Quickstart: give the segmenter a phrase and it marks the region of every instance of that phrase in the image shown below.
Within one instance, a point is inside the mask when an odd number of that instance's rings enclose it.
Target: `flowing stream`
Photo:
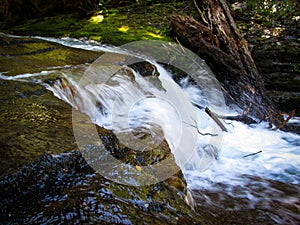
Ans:
[[[0,79],[41,83],[56,96],[89,116],[94,123],[109,129],[113,129],[116,133],[141,128],[153,131],[153,144],[161,141],[163,133],[175,157],[177,163],[181,168],[190,189],[195,191],[195,195],[202,199],[215,205],[217,201],[222,202],[222,196],[216,198],[206,194],[207,190],[226,194],[226,196],[237,197],[242,201],[233,203],[229,208],[238,208],[244,198],[248,200],[246,204],[249,209],[260,206],[261,209],[269,209],[275,201],[280,205],[278,213],[283,216],[271,216],[273,221],[284,224],[289,222],[296,224],[300,219],[297,214],[300,210],[300,136],[294,133],[279,131],[274,131],[268,128],[268,124],[264,122],[250,126],[237,121],[221,120],[229,132],[223,132],[218,129],[212,119],[204,112],[204,108],[210,106],[209,101],[200,88],[184,76],[177,83],[172,79],[174,75],[160,64],[150,59],[145,59],[152,63],[160,75],[153,80],[147,79],[138,72],[128,67],[110,77],[108,81],[100,83],[80,85],[82,74],[78,75],[67,69],[63,70],[61,77],[53,83],[46,82],[50,77],[57,76],[58,68],[34,74],[22,74],[15,76],[0,75]],[[61,39],[37,37],[37,38],[62,44],[70,47],[110,53],[122,53],[121,49],[111,46],[104,46],[94,42],[68,38]],[[221,113],[227,115],[238,115],[237,111],[229,107],[225,107]],[[292,188],[291,194],[282,187],[286,185],[290,189]],[[300,122],[300,118],[294,118],[293,122]],[[134,144],[128,143],[129,147],[134,148]],[[165,93],[171,93],[168,97]],[[204,192],[199,194],[199,190]]]

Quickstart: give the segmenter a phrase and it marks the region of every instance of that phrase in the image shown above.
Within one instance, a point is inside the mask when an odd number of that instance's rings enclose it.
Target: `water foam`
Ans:
[[[190,162],[182,164],[182,169],[189,186],[194,189],[210,188],[213,183],[224,183],[233,185],[245,185],[245,176],[256,176],[265,179],[275,180],[295,184],[300,184],[300,135],[279,131],[273,131],[267,128],[268,124],[264,123],[254,126],[248,126],[236,121],[223,121],[230,132],[224,134],[221,149],[218,155],[205,154],[205,148],[210,141],[211,137],[199,135],[195,126],[204,133],[210,133],[212,121],[201,109],[195,107],[197,117],[187,120],[185,125],[190,127],[190,132],[198,138],[197,146],[193,151],[195,155],[189,156]],[[144,99],[144,92],[159,92],[135,71],[135,78],[143,92],[129,80],[116,76],[115,81],[122,85],[112,88],[104,85],[106,84],[90,86],[85,90],[80,90],[80,97],[70,95],[72,89],[65,89],[58,85],[57,87],[43,84],[58,97],[89,115],[95,123],[108,128],[113,128],[113,116],[107,112],[111,106],[116,107],[116,95],[120,97],[117,101],[117,106],[123,107],[121,103],[128,100],[124,95],[136,95],[133,99],[141,99],[137,104],[133,104],[129,114],[119,116],[129,117],[129,122],[125,123],[130,127],[135,126],[146,126],[154,122],[164,126],[165,136],[173,150],[178,146],[178,138],[181,134],[176,132],[182,119],[170,105],[158,98]],[[111,52],[118,52],[118,48],[105,46],[92,42],[68,38],[61,39],[37,37],[38,38],[59,43],[68,46],[91,50]],[[184,78],[181,82],[182,92],[186,94],[192,103],[205,107],[208,103],[207,99],[199,88],[188,83]],[[36,76],[47,75],[47,71],[37,74],[25,74],[12,77],[1,75],[0,79],[24,81]],[[161,75],[160,79],[164,86],[172,84],[172,74],[157,65]],[[68,73],[65,77],[69,86],[77,86],[76,82],[72,80],[72,75]],[[94,103],[99,100],[104,105],[104,109],[98,109]],[[177,162],[181,161],[180,157],[187,157],[174,152]],[[231,115],[236,115],[235,111],[227,109],[226,114]],[[247,157],[243,157],[259,151],[262,153]],[[294,118],[292,122],[299,122],[299,118]],[[120,130],[129,128],[119,125]],[[208,164],[204,165],[202,161],[208,160]],[[101,96],[94,94],[100,91],[101,89]],[[217,156],[216,161],[210,159]],[[186,103],[181,103],[184,108]],[[175,97],[180,98],[179,94]],[[210,149],[210,153],[214,151]]]

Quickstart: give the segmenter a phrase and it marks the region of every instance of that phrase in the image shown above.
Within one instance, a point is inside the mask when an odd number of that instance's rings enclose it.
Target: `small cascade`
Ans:
[[[182,167],[186,165],[201,170],[205,170],[216,157],[217,148],[209,144],[211,136],[205,137],[198,134],[195,124],[200,122],[198,115],[203,116],[205,122],[201,122],[201,126],[207,133],[211,131],[209,117],[203,112],[197,112],[191,102],[190,96],[177,84],[173,80],[171,74],[162,67],[156,63],[154,68],[158,70],[159,76],[144,77],[138,72],[129,67],[125,66],[111,76],[105,83],[97,82],[91,78],[75,81],[73,75],[65,73],[51,85],[46,84],[46,87],[54,93],[54,95],[68,103],[78,110],[83,112],[91,118],[92,122],[98,125],[114,131],[116,135],[126,132],[132,132],[138,129],[145,129],[152,133],[153,143],[144,143],[144,150],[149,150],[149,148],[156,146],[165,138],[168,142],[178,164]],[[126,145],[133,149],[137,148],[137,143],[126,141]],[[106,73],[112,72],[106,68]]]
[[[35,74],[27,74],[10,77],[1,74],[0,79],[33,82],[42,84],[56,96],[69,104],[74,108],[88,115],[92,122],[98,125],[112,130],[117,134],[135,131],[139,129],[150,131],[153,140],[144,144],[145,150],[166,139],[175,157],[177,164],[181,167],[190,189],[222,193],[226,192],[229,197],[236,197],[249,200],[250,204],[262,204],[262,199],[266,198],[264,209],[272,208],[272,199],[276,194],[276,201],[285,204],[280,212],[288,212],[288,208],[293,204],[300,205],[294,195],[289,199],[287,195],[288,191],[283,191],[274,184],[286,184],[299,194],[300,175],[300,135],[267,129],[268,125],[264,123],[249,126],[237,121],[222,121],[228,131],[225,133],[216,128],[214,121],[205,113],[204,108],[211,105],[210,100],[201,89],[186,77],[181,78],[177,84],[173,79],[173,74],[161,65],[151,59],[143,59],[158,71],[156,75],[144,76],[139,71],[128,66],[110,67],[97,68],[97,70],[89,70],[84,74],[77,76],[68,69],[56,69]],[[103,46],[74,39],[67,39],[43,38],[43,39],[78,48],[98,50],[119,54],[124,54],[124,50],[112,47]],[[225,108],[223,113],[229,116],[238,114],[233,108]],[[129,142],[125,143],[130,147],[135,148],[135,143]],[[205,199],[214,202],[213,198],[203,195]],[[294,122],[299,122],[299,118],[295,118]],[[248,205],[249,208],[256,207],[252,205]],[[54,82],[48,82],[51,78]],[[219,200],[222,201],[222,195]]]

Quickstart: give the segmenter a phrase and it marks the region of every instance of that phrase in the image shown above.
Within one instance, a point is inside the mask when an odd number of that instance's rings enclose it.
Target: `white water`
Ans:
[[[245,175],[256,176],[265,179],[281,181],[292,184],[300,185],[300,136],[296,134],[270,130],[267,123],[263,123],[250,127],[239,122],[231,121],[224,121],[229,132],[223,133],[222,142],[218,156],[218,160],[214,161],[212,152],[203,151],[207,143],[211,143],[211,137],[199,135],[196,129],[188,125],[195,125],[193,119],[197,119],[197,124],[202,133],[211,133],[215,131],[211,127],[213,123],[207,115],[201,110],[194,108],[196,115],[192,113],[190,118],[190,112],[182,118],[178,111],[191,106],[191,101],[203,107],[207,106],[207,101],[198,88],[182,80],[182,91],[172,80],[171,75],[161,67],[157,66],[160,73],[160,77],[163,87],[169,90],[168,85],[181,90],[175,98],[169,98],[170,102],[160,98],[152,98],[153,95],[158,96],[164,92],[151,84],[137,73],[133,72],[137,84],[133,84],[127,76],[116,76],[111,80],[119,83],[119,85],[110,87],[105,84],[91,85],[84,89],[80,89],[80,97],[74,97],[71,89],[63,88],[59,85],[52,87],[41,82],[58,97],[89,115],[94,122],[105,127],[123,130],[141,126],[148,128],[156,124],[162,127],[166,138],[175,156],[176,160],[181,166],[190,188],[197,189],[210,189],[213,183],[224,183],[232,186],[239,185],[247,185]],[[96,43],[67,38],[59,39],[38,37],[38,38],[77,48],[110,52],[121,52],[118,48],[103,46]],[[45,71],[38,74],[26,74],[9,77],[2,74],[1,79],[24,81],[29,78],[46,76],[52,72]],[[72,78],[72,74],[65,74],[64,77],[70,86],[78,87],[77,83]],[[188,142],[197,136],[197,147],[183,154],[184,150],[194,145]],[[95,102],[99,100],[104,105],[105,113],[95,106]],[[226,109],[226,115],[238,115],[235,111]],[[120,124],[114,124],[114,116],[126,119],[125,123],[121,118],[117,120]],[[182,142],[177,138],[183,136],[192,138]],[[119,108],[118,114],[112,114],[109,110],[115,110],[114,106]],[[179,105],[173,104],[177,97],[187,102],[180,101]],[[261,153],[247,157],[242,156],[260,151]],[[176,152],[178,146],[183,148]],[[182,129],[182,121],[186,123]],[[299,122],[298,118],[293,119]],[[129,114],[129,123],[127,119]],[[191,155],[195,150],[195,154]]]

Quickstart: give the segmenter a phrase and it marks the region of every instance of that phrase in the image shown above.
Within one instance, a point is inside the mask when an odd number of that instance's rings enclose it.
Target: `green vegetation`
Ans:
[[[192,3],[180,2],[158,3],[154,4],[153,1],[144,1],[146,4],[138,3],[116,8],[109,8],[109,1],[100,1],[101,10],[95,11],[86,18],[81,19],[75,14],[63,15],[59,16],[38,18],[29,20],[26,23],[9,28],[8,32],[23,35],[59,36],[79,37],[83,37],[109,44],[116,45],[121,45],[130,42],[140,40],[147,40],[151,39],[158,40],[172,41],[172,39],[168,37],[170,30],[170,20],[173,12],[184,13],[181,11],[184,7],[193,9]],[[113,0],[110,4],[114,3]]]
[[[236,3],[240,3],[239,8],[238,6],[240,16],[246,19],[254,21],[260,23],[265,26],[269,27],[272,26],[285,25],[289,25],[293,23],[297,23],[300,18],[300,9],[299,11],[300,6],[298,0],[285,0],[281,1],[275,0],[247,0],[246,2],[238,1],[233,1]]]
[[[275,24],[279,25],[279,24],[283,25],[288,24],[292,21],[294,20],[294,16],[298,13],[299,13],[299,4],[297,0],[287,0],[283,1],[273,0],[249,0],[248,3],[249,10],[251,10],[253,14],[253,16],[255,15],[259,18],[257,19],[262,19],[266,25],[275,25]]]

